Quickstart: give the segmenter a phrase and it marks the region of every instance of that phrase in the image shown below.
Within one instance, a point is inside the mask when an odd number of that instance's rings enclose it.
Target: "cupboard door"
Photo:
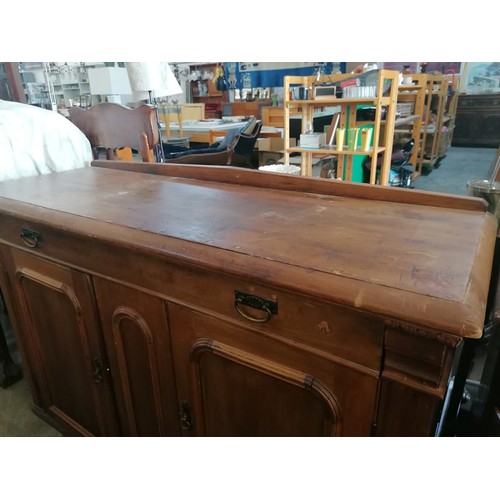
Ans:
[[[124,434],[128,436],[179,436],[179,429],[170,341],[165,302],[161,299],[122,285],[95,277],[94,282],[103,332],[108,354],[118,410]]]
[[[283,342],[271,334],[267,335],[169,303],[169,319],[171,328],[182,431],[184,435],[211,436],[309,436],[370,435],[376,399],[377,377],[339,365],[307,348],[294,343]]]
[[[58,265],[24,252],[12,249],[8,261],[13,268],[8,274],[14,277],[13,290],[19,309],[19,321],[22,335],[18,336],[22,343],[22,352],[29,369],[33,389],[35,409],[45,416],[66,435],[100,436],[119,433],[114,415],[112,398],[106,371],[107,363],[100,344],[100,329],[89,275]]]

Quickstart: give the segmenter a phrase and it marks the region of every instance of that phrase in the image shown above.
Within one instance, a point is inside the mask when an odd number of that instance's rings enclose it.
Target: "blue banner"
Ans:
[[[321,74],[330,74],[334,71],[336,72],[345,73],[346,63],[323,62],[228,62],[225,65],[226,78],[229,88],[236,88],[240,89],[245,88],[268,87],[283,87],[284,76],[311,76],[316,74],[321,69]]]

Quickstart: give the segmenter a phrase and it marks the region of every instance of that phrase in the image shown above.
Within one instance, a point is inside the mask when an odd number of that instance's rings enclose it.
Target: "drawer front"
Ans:
[[[500,95],[498,96],[493,95],[479,96],[459,96],[457,105],[458,109],[465,108],[500,108]]]
[[[305,297],[285,291],[269,289],[247,283],[245,289],[247,293],[254,294],[258,297],[274,299],[277,307],[276,315],[271,315],[267,322],[259,325],[264,331],[270,331],[291,340],[320,350],[348,361],[379,371],[381,366],[384,326],[382,321],[362,313],[349,310],[338,305],[321,302],[310,297]],[[258,309],[234,307],[229,308],[221,303],[218,308],[225,310],[225,314],[238,319],[242,311],[244,315],[259,317],[263,316]],[[221,294],[225,302],[230,301],[232,288],[227,282]],[[243,322],[252,323],[248,318],[243,317]]]
[[[14,218],[2,215],[0,217],[0,239],[4,242],[10,245],[24,247],[31,250],[40,250],[43,240],[40,230],[40,226]]]
[[[136,249],[79,235],[72,235],[60,229],[2,216],[0,238],[8,244],[20,247],[41,256],[61,262],[80,270],[155,293],[166,300],[220,315],[252,327],[262,333],[283,337],[287,342],[297,342],[345,361],[380,372],[383,343],[383,320],[364,313],[282,289],[275,288],[264,283],[256,283],[240,277],[190,265],[179,259],[175,260],[156,254],[147,254]],[[268,300],[276,304],[276,311],[267,318],[264,310],[236,303],[237,292]]]
[[[384,372],[389,372],[394,376],[403,378],[407,381],[413,381],[424,384],[429,387],[438,388],[443,385],[443,378],[447,375],[446,371],[450,354],[452,350],[449,345],[438,340],[412,335],[393,328],[387,328],[385,335],[385,347]]]

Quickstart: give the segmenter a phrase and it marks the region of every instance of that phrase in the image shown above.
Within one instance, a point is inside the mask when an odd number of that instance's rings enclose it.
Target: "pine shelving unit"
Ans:
[[[444,76],[447,87],[447,94],[445,99],[443,121],[443,126],[441,130],[441,135],[439,141],[439,148],[438,153],[441,158],[445,156],[452,142],[455,125],[459,92],[458,89],[460,84],[459,75],[450,75],[448,74]]]
[[[337,156],[337,176],[348,181],[352,180],[353,159],[361,155],[372,157],[371,165],[377,165],[377,159],[380,154],[382,158],[379,177],[377,180],[377,168],[371,168],[369,184],[388,185],[395,123],[395,115],[398,93],[398,72],[390,70],[378,70],[378,74],[375,97],[353,98],[329,98],[300,100],[291,98],[297,87],[313,88],[315,84],[332,85],[349,78],[356,78],[356,75],[323,75],[318,78],[314,76],[285,76],[284,81],[284,159],[287,164],[291,154],[300,153],[301,157],[301,176],[312,176],[312,165],[314,156]],[[372,123],[373,127],[372,145],[367,152],[360,148],[348,150],[346,144],[340,152],[336,145],[327,145],[316,149],[306,148],[300,146],[290,147],[290,139],[289,120],[291,114],[301,114],[301,130],[304,134],[308,123],[312,123],[315,110],[331,107],[340,107],[340,116],[338,126],[346,129],[361,126],[368,122],[357,122],[356,113],[359,106],[369,106],[375,108],[375,118]],[[385,120],[381,119],[385,109]]]
[[[404,106],[408,106],[412,109],[409,113],[405,113],[400,117],[397,116],[395,122],[395,140],[398,141],[414,139],[415,143],[409,162],[414,168],[413,179],[416,179],[422,172],[422,162],[418,152],[423,148],[422,134],[422,126],[424,119],[424,109],[427,78],[425,74],[415,74],[411,75],[412,83],[405,85],[402,84],[398,86],[397,111],[399,106],[404,110]]]
[[[448,91],[448,80],[442,75],[426,75],[427,80],[424,110],[424,121],[422,129],[422,147],[420,151],[419,161],[422,166],[422,170],[429,172],[438,167],[439,163],[442,158],[439,147],[444,119],[444,113],[447,93]],[[432,115],[436,118],[434,120],[430,119]]]

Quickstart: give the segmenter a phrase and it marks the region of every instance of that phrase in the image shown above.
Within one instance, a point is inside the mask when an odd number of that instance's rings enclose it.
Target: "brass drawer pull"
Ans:
[[[239,314],[245,318],[253,322],[262,323],[269,321],[273,314],[277,314],[277,303],[275,300],[263,298],[258,296],[236,290],[235,293],[234,307]],[[244,306],[250,307],[265,312],[267,315],[257,317],[249,314],[244,310]]]
[[[33,248],[37,247],[39,243],[43,241],[41,234],[39,232],[23,228],[20,235],[21,239],[25,245],[31,248]]]

